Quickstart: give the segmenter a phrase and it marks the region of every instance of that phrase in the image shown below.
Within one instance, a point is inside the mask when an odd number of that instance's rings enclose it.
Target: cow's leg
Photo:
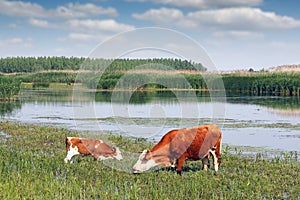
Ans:
[[[209,152],[212,156],[213,157],[214,167],[215,172],[219,171],[218,170],[218,164],[219,166],[218,162],[218,158],[216,154],[215,149],[210,149]]]
[[[172,159],[170,159],[170,164],[172,165],[169,165],[173,168],[177,167],[176,166],[176,161],[178,161],[174,158]]]
[[[207,171],[210,166],[209,158],[209,154],[203,158],[202,161],[202,170],[203,170]]]
[[[221,152],[222,142],[222,138],[219,138],[216,145],[216,149],[215,152],[217,158],[218,158],[217,162],[218,160],[218,166],[220,166],[221,162]]]
[[[70,158],[70,163],[74,163],[75,161],[75,156],[72,156],[71,160]]]
[[[176,171],[177,169],[177,174],[181,175],[181,174],[183,167],[186,157],[184,154],[178,158],[177,161],[177,168]]]

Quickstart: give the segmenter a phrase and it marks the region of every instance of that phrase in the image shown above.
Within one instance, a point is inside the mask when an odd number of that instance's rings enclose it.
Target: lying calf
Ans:
[[[72,164],[74,161],[74,156],[77,155],[83,155],[85,156],[90,155],[94,157],[94,160],[103,160],[111,158],[116,158],[117,160],[121,160],[122,158],[121,152],[120,152],[119,148],[116,148],[112,147],[100,140],[89,139],[76,137],[66,137],[66,147],[67,155],[65,159],[64,160],[67,164],[69,160]]]

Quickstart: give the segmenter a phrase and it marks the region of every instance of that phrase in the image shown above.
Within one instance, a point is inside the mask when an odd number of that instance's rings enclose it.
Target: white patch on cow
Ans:
[[[170,166],[173,168],[177,167],[176,166],[176,159],[173,159],[173,160]]]
[[[209,152],[209,154],[210,152],[213,157],[214,165],[214,169],[216,173],[218,170],[218,159],[215,153],[215,150],[211,150],[210,148]]]
[[[100,144],[95,145],[95,149],[96,149],[100,146],[99,145]]]
[[[112,157],[99,156],[98,159],[100,161],[112,158]]]
[[[105,143],[101,140],[99,140],[100,143]]]
[[[117,155],[115,156],[114,157],[118,160],[122,160],[123,158],[121,152],[118,147],[116,147],[116,151]]]
[[[153,160],[154,159],[145,160],[145,157],[148,151],[149,150],[144,150],[139,157],[138,161],[137,162],[133,167],[133,173],[140,173],[146,171],[155,166],[160,165]]]
[[[74,159],[72,158],[76,155],[77,155],[81,154],[78,152],[78,148],[76,145],[74,148],[70,146],[69,150],[65,159],[64,158],[65,163],[68,163],[69,160],[71,163],[74,163]]]
[[[99,161],[104,160],[115,158],[118,160],[122,160],[123,158],[119,149],[120,148],[116,148],[116,154],[118,155],[114,156],[109,156],[107,157],[103,156],[99,156],[98,159]]]
[[[207,171],[208,169],[208,165],[204,164],[203,169],[203,170]]]

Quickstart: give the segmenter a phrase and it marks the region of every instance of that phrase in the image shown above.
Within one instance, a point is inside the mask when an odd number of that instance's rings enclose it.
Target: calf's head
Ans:
[[[159,164],[160,163],[156,163],[152,156],[152,153],[148,150],[144,150],[140,155],[138,160],[134,166],[133,167],[133,173],[140,173],[146,171],[155,166]]]

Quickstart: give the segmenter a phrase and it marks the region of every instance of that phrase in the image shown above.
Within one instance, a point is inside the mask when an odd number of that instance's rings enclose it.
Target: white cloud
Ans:
[[[164,25],[168,22],[174,22],[171,24],[182,28],[199,29],[208,28],[220,30],[259,30],[282,29],[289,29],[296,28],[300,27],[300,21],[288,16],[280,16],[273,12],[265,12],[260,9],[256,8],[247,8],[245,7],[241,8],[225,8],[221,9],[205,10],[193,12],[183,15],[181,11],[176,9],[169,9],[165,8],[149,10],[142,14],[133,14],[133,18],[151,21],[156,23]]]
[[[98,40],[101,38],[106,38],[110,36],[120,32],[127,31],[135,29],[135,27],[131,25],[120,23],[112,19],[104,20],[81,19],[73,19],[58,23],[57,22],[49,23],[47,20],[31,19],[27,22],[33,26],[45,28],[50,28],[63,30],[70,31],[69,35],[68,35],[67,39],[85,41],[94,39]],[[60,38],[63,40],[65,39]]]
[[[104,15],[113,16],[117,16],[118,12],[114,8],[108,7],[110,8],[104,8],[90,3],[84,4],[75,3],[70,3],[65,6],[60,6],[55,9],[46,9],[40,5],[35,3],[26,2],[20,1],[14,1],[0,0],[0,14],[4,14],[4,15],[16,17],[16,16],[21,17],[45,18],[80,18],[96,16]]]
[[[94,40],[95,38],[95,36],[90,34],[80,33],[71,33],[68,35],[68,39],[70,40],[83,41]]]
[[[110,37],[110,35],[105,35],[101,33],[96,34],[94,33],[83,33],[71,32],[67,37],[62,39],[64,41],[68,40],[74,42],[89,42],[98,43]]]
[[[68,37],[60,38],[60,41],[84,42],[100,42],[120,32],[132,30],[136,27],[133,26],[124,24],[116,22],[115,20],[92,20],[88,19],[86,20],[70,20],[65,23],[58,25],[57,24],[57,28],[66,29],[71,32],[66,36]]]
[[[200,9],[214,8],[231,7],[236,7],[253,6],[257,6],[262,4],[264,0],[128,0],[126,1],[137,2],[152,2],[158,4],[169,5],[181,7],[186,7]]]
[[[252,39],[259,39],[264,38],[264,35],[262,33],[247,31],[236,31],[232,30],[234,31],[224,31],[214,32],[212,35],[213,38],[216,39],[225,39],[223,40],[232,39],[243,39],[247,40]]]
[[[30,24],[34,26],[46,28],[47,28],[51,25],[47,22],[49,21],[44,20],[34,19],[30,19],[29,21],[29,25]]]
[[[116,22],[116,21],[111,19],[105,20],[95,20],[88,19],[84,20],[69,20],[66,24],[67,27],[71,30],[73,30],[81,32],[93,32],[95,33],[105,31],[105,32],[116,33],[124,31],[126,31],[134,29],[134,26],[124,24]]]
[[[137,19],[145,20],[149,20],[160,24],[166,24],[175,22],[176,23],[179,21],[177,20],[182,20],[184,17],[183,13],[180,10],[176,9],[160,8],[162,9],[152,9],[142,14],[133,14],[133,17]]]
[[[18,47],[23,48],[28,48],[32,47],[32,39],[30,38],[25,39],[20,37],[11,37],[13,38],[9,38],[0,40],[0,46],[2,47],[6,47],[1,49],[4,50],[8,50],[12,48]]]
[[[12,1],[0,0],[0,13],[9,16],[13,16],[32,17],[43,17],[45,13],[45,9],[41,6],[37,4],[28,2],[18,1]]]
[[[116,16],[118,15],[118,11],[117,13],[116,9],[110,7],[106,9],[95,5],[90,3],[84,4],[74,3],[76,4],[70,3],[66,6],[59,6],[55,11],[53,10],[49,12],[51,12],[59,17],[66,18],[83,18],[87,17],[103,15]]]
[[[212,10],[208,10],[189,13],[186,17],[186,20],[191,21],[195,27],[200,27],[205,26],[217,28],[230,29],[234,29],[249,30],[254,29],[254,30],[258,29],[262,30],[267,29],[287,29],[300,27],[300,21],[295,19],[291,17],[277,15],[273,12],[265,12],[260,9],[254,8],[226,8],[224,9]]]
[[[23,39],[21,38],[10,38],[12,39],[8,39],[7,42],[9,44],[19,44],[23,42]]]

